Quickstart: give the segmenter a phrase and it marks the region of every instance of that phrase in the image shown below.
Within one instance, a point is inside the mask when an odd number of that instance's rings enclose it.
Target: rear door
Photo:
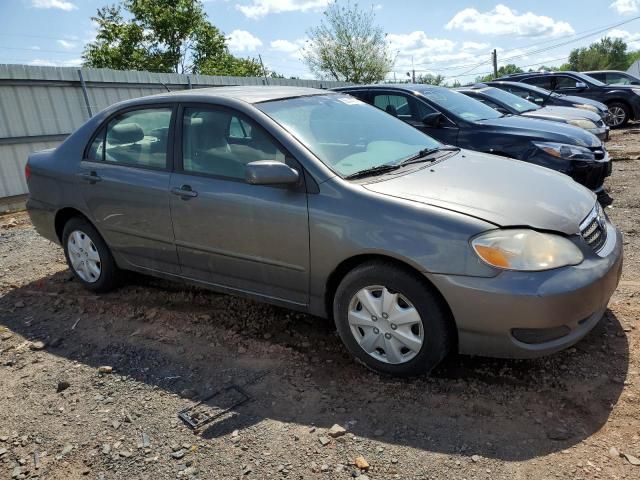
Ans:
[[[169,207],[169,185],[172,160],[168,147],[172,142],[172,127],[175,116],[175,108],[171,104],[125,110],[113,116],[97,133],[86,152],[80,166],[81,190],[90,214],[109,246],[128,263],[136,267],[169,273],[179,273],[179,265],[174,240]]]
[[[186,105],[179,114],[176,155],[179,159],[171,179],[171,208],[177,248],[183,275],[201,281],[231,289],[302,305],[308,304],[309,258],[309,236],[307,198],[301,167],[265,129],[246,116],[232,109],[208,105]],[[298,170],[301,176],[300,184],[293,187],[251,185],[245,182],[244,173],[246,163],[260,160],[274,160],[284,162]]]

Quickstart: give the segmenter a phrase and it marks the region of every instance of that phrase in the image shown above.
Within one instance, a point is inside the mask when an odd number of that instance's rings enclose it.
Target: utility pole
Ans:
[[[415,83],[416,81],[415,78],[415,73],[414,62],[414,58],[412,55],[412,83],[416,84]]]
[[[269,84],[265,67],[260,54],[259,55],[259,60],[262,67],[263,74],[266,85],[270,85]]]
[[[494,79],[497,79],[498,77],[497,55],[497,51],[495,48],[492,53],[493,70],[494,74]]]

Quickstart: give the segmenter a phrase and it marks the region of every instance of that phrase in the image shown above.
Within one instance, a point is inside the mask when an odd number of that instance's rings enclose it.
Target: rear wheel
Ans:
[[[447,312],[426,281],[409,271],[387,262],[371,262],[359,266],[346,275],[338,287],[334,300],[334,317],[339,335],[351,354],[357,359],[376,372],[398,376],[411,376],[429,372],[445,357],[451,347]]]
[[[607,123],[612,128],[619,128],[625,126],[628,122],[630,118],[630,108],[624,103],[615,102],[608,105],[609,109],[609,115]]]
[[[118,270],[110,250],[96,229],[87,221],[78,217],[73,217],[65,224],[62,237],[62,242],[66,259],[70,269],[83,286],[89,290],[96,292],[106,292],[116,287],[118,283]]]

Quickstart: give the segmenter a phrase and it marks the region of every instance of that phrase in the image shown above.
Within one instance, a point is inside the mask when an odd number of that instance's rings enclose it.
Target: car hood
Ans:
[[[596,106],[599,110],[603,110],[607,109],[607,106],[601,102],[588,98],[571,95],[567,95],[561,94],[560,97],[563,100],[565,100],[575,104],[584,104]]]
[[[440,162],[403,175],[379,177],[373,177],[374,181],[363,186],[367,189],[378,193],[451,210],[487,221],[501,227],[528,226],[536,229],[561,232],[569,235],[579,233],[579,225],[595,206],[596,198],[593,193],[570,178],[552,170],[515,160],[467,150],[462,150]]]
[[[528,138],[532,140],[550,141],[587,147],[597,147],[601,145],[601,141],[593,134],[583,129],[570,125],[534,118],[529,118],[521,116],[504,116],[499,118],[477,121],[476,124],[488,127],[492,127],[499,130],[502,134],[509,133]]]
[[[557,121],[563,121],[579,119],[587,119],[597,124],[602,121],[600,115],[590,111],[571,107],[552,106],[548,106],[539,109],[526,112],[522,115],[532,118],[536,118],[547,119]]]

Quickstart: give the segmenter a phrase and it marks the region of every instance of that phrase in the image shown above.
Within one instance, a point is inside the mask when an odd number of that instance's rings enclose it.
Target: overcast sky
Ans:
[[[360,0],[361,7],[373,9],[396,57],[393,76],[402,77],[414,66],[417,73],[440,73],[452,80],[470,81],[477,75],[490,71],[490,50],[497,48],[499,61],[534,69],[541,64],[556,65],[563,63],[572,48],[587,45],[607,34],[624,39],[633,48],[640,48],[640,20],[634,20],[640,13],[640,0],[505,0],[501,1],[383,0]],[[304,44],[307,30],[320,22],[323,9],[330,0],[206,0],[205,7],[209,19],[227,35],[232,53],[241,56],[256,56],[260,54],[269,68],[285,75],[311,78],[300,58],[300,49]],[[4,19],[0,35],[0,63],[20,63],[38,65],[76,66],[80,64],[83,45],[95,36],[95,27],[90,18],[98,8],[116,0],[0,0],[0,18]]]

